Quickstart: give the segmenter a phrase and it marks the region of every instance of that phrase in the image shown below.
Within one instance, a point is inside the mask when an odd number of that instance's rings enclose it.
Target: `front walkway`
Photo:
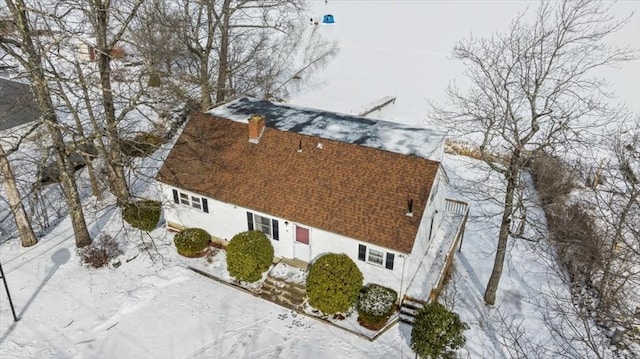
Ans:
[[[303,262],[281,259],[269,272],[261,287],[260,297],[290,309],[301,312],[304,301],[306,297],[306,287],[305,285],[307,264]]]

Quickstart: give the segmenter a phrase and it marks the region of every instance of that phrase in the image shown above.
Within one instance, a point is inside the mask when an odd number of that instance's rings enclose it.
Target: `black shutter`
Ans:
[[[254,230],[253,215],[251,212],[247,212],[247,214],[248,230],[250,231]]]
[[[364,261],[365,261],[366,255],[366,246],[361,244],[359,244],[358,257],[359,260]]]
[[[178,191],[175,189],[172,190],[173,194],[173,198],[175,203],[178,204],[179,204],[179,200]]]
[[[272,236],[274,240],[279,240],[279,231],[278,220],[274,219],[272,219],[272,232],[273,232]]]
[[[386,263],[385,267],[388,269],[393,270],[394,266],[394,254],[392,253],[387,253],[386,256]]]
[[[208,204],[208,202],[206,198],[202,198],[202,206],[203,210],[205,213],[209,213]]]

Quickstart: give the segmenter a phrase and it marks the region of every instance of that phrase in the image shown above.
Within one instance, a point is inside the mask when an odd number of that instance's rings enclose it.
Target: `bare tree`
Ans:
[[[231,1],[227,0],[206,1],[183,0],[171,3],[161,0],[155,0],[144,11],[147,17],[138,24],[139,29],[156,28],[169,39],[171,45],[165,48],[153,35],[137,34],[137,42],[147,61],[158,64],[162,58],[165,65],[160,67],[174,75],[170,81],[185,80],[187,90],[181,89],[181,95],[197,93],[202,111],[239,95],[249,95],[263,98],[280,99],[288,96],[290,91],[306,76],[327,63],[336,53],[335,45],[322,40],[316,27],[311,27],[304,19],[304,2],[300,0]],[[159,24],[165,25],[163,29],[158,29]],[[179,51],[180,46],[188,51]]]
[[[106,125],[106,133],[110,143],[107,168],[113,193],[116,197],[118,204],[122,206],[128,203],[130,195],[126,180],[122,155],[120,148],[120,139],[118,128],[119,119],[116,114],[112,84],[111,59],[114,49],[123,36],[141,4],[144,0],[135,0],[126,13],[118,12],[125,17],[118,22],[118,27],[114,30],[110,17],[114,17],[115,4],[110,1],[96,0],[91,0],[89,6],[85,7],[88,16],[91,20],[97,43],[95,49],[97,56],[102,96],[102,103]]]
[[[23,130],[14,131],[7,129],[0,141],[0,175],[6,191],[10,212],[13,217],[21,239],[22,246],[27,247],[37,244],[37,240],[23,204],[22,196],[18,187],[16,179],[8,156],[17,151],[24,140],[39,127],[38,116],[38,112],[34,107],[30,94],[27,87],[11,90],[12,86],[7,86],[7,94],[4,90],[0,102],[0,129],[9,126],[1,126],[6,123],[10,126],[16,124],[15,122],[26,118],[29,122],[35,120],[35,124],[27,125],[30,127]],[[12,94],[8,91],[15,91]]]
[[[495,35],[488,39],[469,38],[458,43],[453,51],[453,56],[468,65],[466,76],[471,82],[469,93],[465,93],[452,85],[446,90],[451,102],[445,108],[433,104],[433,117],[458,133],[462,133],[481,143],[479,147],[482,160],[504,179],[504,198],[500,199],[503,210],[494,265],[484,296],[486,304],[494,304],[505,258],[508,238],[523,238],[527,215],[526,198],[521,176],[527,162],[538,153],[552,151],[581,136],[589,136],[589,130],[599,122],[615,119],[616,112],[609,107],[606,99],[610,94],[605,91],[606,81],[592,76],[595,69],[611,66],[636,58],[636,52],[628,48],[616,48],[605,44],[602,40],[622,27],[626,21],[616,21],[608,12],[610,6],[600,1],[580,1],[541,2],[532,23],[527,23],[522,16],[517,18],[506,33]]]
[[[16,26],[17,36],[5,35],[0,35],[0,47],[19,62],[27,72],[34,88],[35,100],[42,114],[43,121],[52,139],[55,150],[55,157],[59,168],[62,187],[69,209],[77,247],[85,247],[91,243],[91,238],[87,229],[79,194],[75,180],[73,166],[69,159],[63,133],[55,111],[48,82],[45,73],[43,54],[39,46],[37,28],[32,28],[32,12],[37,9],[27,6],[23,0],[4,0]]]
[[[633,307],[633,299],[640,287],[640,229],[638,225],[640,217],[640,122],[637,118],[622,124],[621,128],[606,134],[605,145],[610,155],[603,171],[606,182],[594,189],[591,197],[597,225],[601,229],[604,249],[602,253],[603,260],[599,269],[595,274],[594,284],[598,290],[598,307],[593,309],[598,313],[598,318],[606,328],[618,326],[630,329],[630,321],[637,309]]]
[[[28,247],[37,244],[37,238],[34,233],[23,205],[22,198],[18,189],[14,175],[8,158],[9,154],[5,152],[2,143],[0,143],[0,175],[2,175],[4,184],[7,194],[7,199],[19,233],[23,247]]]

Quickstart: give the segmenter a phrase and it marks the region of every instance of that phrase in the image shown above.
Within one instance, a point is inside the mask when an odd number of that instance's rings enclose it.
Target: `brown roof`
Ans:
[[[192,191],[220,201],[233,204],[405,253],[411,251],[423,213],[439,164],[430,160],[352,144],[266,128],[258,144],[248,142],[248,129],[246,124],[207,115],[196,115],[191,118],[158,174],[158,180],[166,184]],[[413,199],[413,217],[406,216],[408,199]],[[302,152],[297,152],[301,140]]]

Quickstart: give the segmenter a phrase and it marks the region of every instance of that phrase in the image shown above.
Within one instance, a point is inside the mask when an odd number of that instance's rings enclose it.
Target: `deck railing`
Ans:
[[[452,264],[456,247],[460,246],[465,230],[468,215],[469,207],[466,202],[450,199],[446,199],[446,205],[445,207],[446,211],[456,214],[463,215],[464,217],[457,231],[455,238],[447,252],[444,260],[444,264],[440,272],[435,286],[430,290],[429,301],[435,301],[440,294],[444,286],[446,278]]]
[[[445,210],[448,212],[455,214],[464,215],[467,213],[468,209],[468,203],[462,201],[451,199],[445,199]]]

